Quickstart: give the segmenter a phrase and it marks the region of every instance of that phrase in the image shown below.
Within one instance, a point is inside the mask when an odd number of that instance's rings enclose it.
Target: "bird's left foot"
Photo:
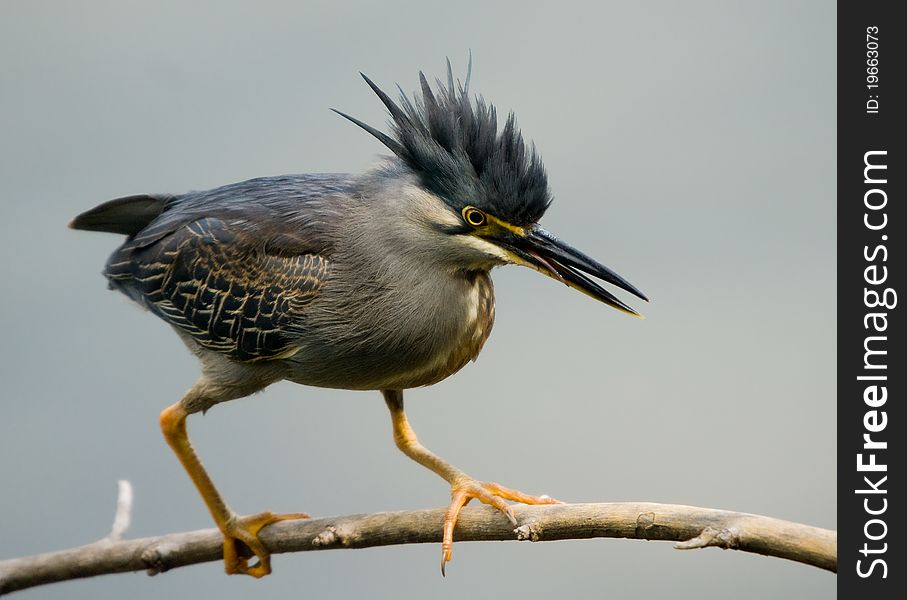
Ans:
[[[470,500],[477,499],[483,503],[493,506],[503,513],[516,526],[517,522],[510,504],[506,501],[511,501],[529,505],[558,504],[563,502],[545,495],[535,496],[525,494],[519,491],[507,488],[492,482],[483,482],[468,478],[453,482],[451,492],[451,502],[445,514],[443,529],[441,571],[444,576],[446,563],[451,561],[453,541],[453,532],[461,510]]]
[[[249,575],[255,578],[260,578],[271,573],[270,560],[271,554],[260,540],[259,534],[262,529],[273,523],[285,520],[306,519],[310,516],[304,513],[276,514],[269,512],[264,512],[258,514],[243,516],[233,515],[221,528],[224,535],[224,558],[225,570],[228,575],[237,574]],[[249,559],[243,554],[244,546],[249,549],[259,561],[254,564],[249,565]]]

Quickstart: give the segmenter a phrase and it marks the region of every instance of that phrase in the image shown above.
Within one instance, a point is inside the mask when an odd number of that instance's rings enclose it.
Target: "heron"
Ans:
[[[282,380],[324,388],[380,391],[389,410],[395,444],[405,455],[442,477],[451,487],[451,498],[442,523],[441,571],[451,558],[454,528],[463,505],[474,499],[494,507],[516,525],[510,502],[529,504],[558,503],[546,495],[535,496],[472,477],[421,445],[404,412],[403,390],[436,384],[476,360],[491,331],[496,313],[491,269],[510,264],[525,266],[632,316],[640,314],[604,287],[606,283],[647,301],[646,295],[618,274],[538,225],[552,201],[546,170],[534,145],[526,143],[511,111],[500,127],[495,106],[470,92],[471,61],[464,81],[455,80],[448,60],[446,82],[437,79],[433,88],[420,71],[419,90],[410,97],[401,90],[396,101],[364,74],[359,73],[389,113],[387,133],[343,112],[334,111],[376,138],[391,153],[362,174],[300,174],[258,178],[209,190],[177,194],[140,194],[108,201],[72,219],[71,228],[125,235],[126,239],[111,255],[103,272],[110,285],[170,325],[200,362],[201,375],[180,400],[164,409],[159,418],[163,435],[194,484],[224,538],[225,572],[261,577],[271,572],[270,553],[259,537],[260,530],[277,521],[308,518],[305,513],[239,515],[228,506],[204,468],[188,437],[186,418],[226,401],[246,397]]]

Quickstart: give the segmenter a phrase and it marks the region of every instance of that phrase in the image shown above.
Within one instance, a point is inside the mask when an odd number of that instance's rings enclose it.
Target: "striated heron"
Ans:
[[[322,387],[356,390],[380,390],[390,411],[395,443],[404,454],[443,477],[451,486],[451,501],[443,521],[442,570],[451,556],[454,528],[461,508],[473,498],[495,507],[516,523],[508,501],[539,505],[558,502],[474,479],[420,445],[404,413],[403,390],[438,383],[477,357],[492,328],[495,302],[489,270],[504,263],[527,266],[632,316],[638,313],[597,283],[592,276],[645,299],[641,292],[615,272],[556,238],[537,224],[551,202],[545,169],[533,146],[527,148],[511,113],[499,131],[495,107],[469,94],[469,79],[455,83],[448,61],[447,80],[433,90],[420,72],[421,94],[394,101],[368,78],[362,76],[390,113],[390,134],[336,111],[375,137],[394,154],[363,175],[311,174],[259,178],[206,191],[174,195],[136,195],[109,201],[74,218],[72,228],[126,234],[127,240],[111,255],[104,272],[111,285],[170,324],[201,362],[202,375],[179,401],[165,409],[159,418],[163,434],[194,483],[224,536],[225,571],[260,577],[270,572],[270,554],[257,535],[269,523],[308,515],[263,513],[240,517],[225,503],[190,444],[185,418],[223,401],[245,397],[281,380]],[[250,565],[245,545],[258,559]]]

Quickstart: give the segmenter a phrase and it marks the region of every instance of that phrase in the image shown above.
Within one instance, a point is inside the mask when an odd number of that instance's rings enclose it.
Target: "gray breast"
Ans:
[[[494,299],[492,282],[488,272],[475,272],[463,276],[464,292],[448,306],[456,316],[455,322],[441,334],[436,330],[439,339],[427,348],[424,354],[415,357],[412,366],[408,371],[397,373],[385,388],[402,389],[434,384],[457,372],[470,361],[476,359],[491,331],[494,319]]]
[[[311,306],[307,335],[299,352],[288,360],[291,367],[288,379],[303,384],[346,389],[404,389],[433,384],[451,375],[476,358],[489,335],[494,322],[494,300],[492,280],[486,271],[466,273],[450,273],[431,282],[408,281],[406,285],[390,287],[372,287],[367,279],[351,286],[325,286],[326,293]]]

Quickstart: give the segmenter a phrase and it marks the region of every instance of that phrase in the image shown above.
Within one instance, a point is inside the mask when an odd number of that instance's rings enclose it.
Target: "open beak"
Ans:
[[[522,235],[511,234],[494,240],[518,259],[514,261],[534,269],[623,312],[639,317],[641,315],[589,277],[593,277],[611,284],[634,295],[643,300],[648,301],[647,297],[638,289],[621,276],[592,258],[562,241],[536,224],[525,229]]]

